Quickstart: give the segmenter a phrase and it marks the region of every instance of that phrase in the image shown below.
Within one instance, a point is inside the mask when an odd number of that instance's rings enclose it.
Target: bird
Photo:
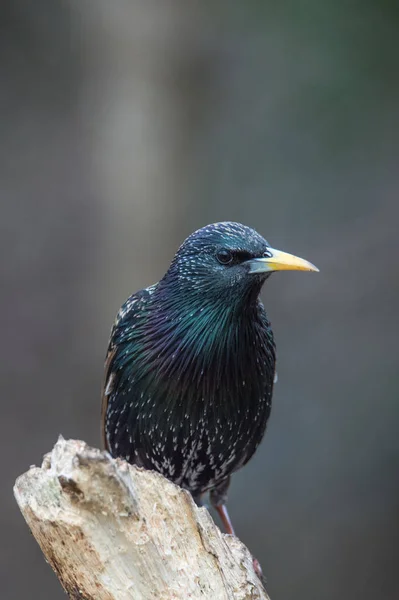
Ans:
[[[112,328],[105,364],[105,373],[102,394],[102,434],[105,447],[113,457],[121,457],[132,464],[158,472],[179,486],[189,491],[198,504],[208,491],[210,502],[219,514],[226,533],[235,534],[226,506],[230,476],[250,460],[263,438],[271,410],[273,388],[276,377],[276,348],[270,321],[260,297],[261,288],[273,272],[286,270],[319,271],[313,264],[296,256],[275,249],[255,230],[239,223],[226,221],[208,225],[190,234],[177,251],[166,273],[159,282],[130,296],[120,309]]]

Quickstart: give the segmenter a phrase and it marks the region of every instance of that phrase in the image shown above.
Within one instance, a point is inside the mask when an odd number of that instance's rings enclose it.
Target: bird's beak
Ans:
[[[256,258],[248,261],[249,267],[249,273],[261,273],[285,270],[292,270],[311,271],[318,272],[319,269],[309,262],[301,258],[272,248],[268,248],[268,252],[272,255],[270,257]]]

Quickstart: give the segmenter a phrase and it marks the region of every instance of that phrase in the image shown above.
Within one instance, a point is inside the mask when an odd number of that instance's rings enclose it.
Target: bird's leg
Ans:
[[[194,494],[193,492],[192,496],[195,503],[198,507],[202,507],[203,505],[203,494],[199,493],[200,494]]]
[[[195,502],[198,507],[204,507],[208,509],[209,507],[207,503],[203,501],[204,495],[204,493],[200,493],[196,494],[192,494],[194,502]]]
[[[210,491],[210,500],[212,505],[216,510],[220,517],[226,532],[231,535],[235,535],[234,529],[226,507],[227,496],[227,492],[230,482],[230,477],[228,477],[217,486]],[[258,560],[253,556],[253,565],[255,572],[263,582],[263,576],[262,569]]]
[[[227,508],[225,504],[221,504],[223,505],[215,506],[215,508],[219,515],[225,529],[226,533],[231,535],[235,535],[235,532],[230,518],[228,512]]]
[[[227,497],[227,492],[230,482],[230,477],[228,477],[210,491],[210,500],[212,505],[218,513],[223,524],[224,528],[227,533],[231,535],[235,535],[234,529],[230,518],[228,512],[226,505]]]

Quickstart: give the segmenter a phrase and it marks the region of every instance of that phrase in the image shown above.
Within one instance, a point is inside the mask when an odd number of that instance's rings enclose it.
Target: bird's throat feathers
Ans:
[[[146,359],[160,378],[172,392],[186,395],[189,389],[198,391],[201,395],[212,396],[216,389],[223,389],[227,395],[234,389],[245,387],[245,380],[253,372],[253,380],[258,380],[259,371],[265,367],[265,349],[270,340],[263,339],[265,335],[265,321],[261,322],[261,314],[264,310],[258,299],[259,289],[240,302],[234,301],[234,295],[228,298],[189,292],[184,296],[178,294],[178,302],[169,285],[164,290],[161,284],[159,289],[155,291],[154,298],[157,308],[151,312],[146,331],[147,348]]]

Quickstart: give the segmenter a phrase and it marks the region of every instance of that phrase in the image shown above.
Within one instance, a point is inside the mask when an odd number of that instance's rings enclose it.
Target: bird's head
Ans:
[[[201,294],[205,300],[210,294],[214,299],[257,297],[261,287],[269,275],[274,271],[289,270],[318,271],[316,267],[306,260],[270,247],[267,241],[253,229],[235,222],[221,222],[206,226],[192,233],[183,243],[177,252],[165,278],[168,282],[175,281],[181,292]]]

